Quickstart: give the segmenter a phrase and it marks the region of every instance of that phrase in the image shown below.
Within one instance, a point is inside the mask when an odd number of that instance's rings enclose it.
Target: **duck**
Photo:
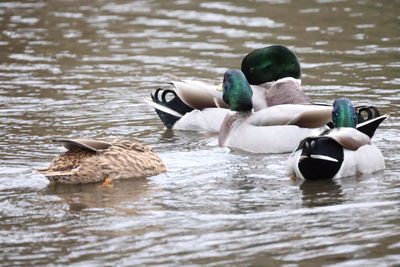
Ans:
[[[52,141],[62,144],[67,150],[53,159],[48,169],[37,170],[38,172],[48,178],[50,182],[64,184],[80,184],[98,182],[103,182],[104,185],[109,185],[113,180],[124,179],[148,177],[166,172],[165,166],[159,156],[148,146],[136,141],[106,138],[101,138],[97,139],[57,139]]]
[[[173,85],[173,89],[164,89],[158,88],[155,92],[151,94],[151,98],[145,98],[146,103],[153,106],[161,120],[168,129],[187,130],[202,130],[214,132],[218,132],[220,124],[225,116],[229,105],[222,99],[222,87],[221,82],[207,82],[183,79],[173,75],[167,75]],[[241,64],[241,69],[251,86],[253,93],[252,101],[254,110],[260,110],[268,106],[282,104],[307,103],[311,103],[311,99],[305,95],[301,87],[301,70],[299,61],[295,53],[285,46],[279,45],[273,45],[254,50],[244,57]],[[211,126],[207,126],[211,118],[213,122]],[[288,81],[286,77],[290,77],[293,79]]]
[[[219,146],[242,150],[253,153],[281,153],[293,151],[302,139],[309,135],[312,130],[322,127],[326,128],[330,121],[332,108],[324,105],[300,104],[284,104],[271,106],[255,112],[253,108],[252,96],[253,92],[243,72],[236,69],[230,69],[225,72],[223,82],[223,99],[229,106],[229,110],[226,114],[218,134],[218,142]]]
[[[173,85],[173,89],[163,89],[159,88],[151,94],[151,98],[145,98],[146,103],[153,107],[167,129],[218,133],[225,117],[229,111],[229,106],[223,98],[221,82],[211,83],[200,81],[182,79],[173,75],[168,75]],[[254,111],[259,111],[267,107],[285,104],[315,104],[304,92],[301,85],[301,70],[299,61],[295,53],[285,46],[279,45],[273,45],[254,50],[245,56],[242,61],[241,69],[252,89],[252,104]],[[379,116],[379,111],[373,106],[357,105],[359,123]],[[318,103],[318,105],[323,105],[331,107],[331,105]]]
[[[286,174],[293,178],[300,178],[310,180],[338,178],[372,173],[384,169],[385,167],[384,157],[378,147],[372,143],[371,139],[380,123],[390,115],[386,114],[365,122],[357,128],[357,113],[351,101],[346,98],[339,98],[333,102],[332,117],[333,128],[323,131],[318,134],[312,134],[303,139],[287,160],[286,165]],[[364,133],[359,129],[370,129]]]

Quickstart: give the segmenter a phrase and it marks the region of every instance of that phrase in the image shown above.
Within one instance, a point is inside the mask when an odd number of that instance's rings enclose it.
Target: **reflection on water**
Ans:
[[[0,2],[0,157],[0,236],[3,265],[170,265],[331,265],[348,266],[371,265],[395,265],[400,262],[399,179],[400,102],[399,51],[400,1],[285,1],[276,0],[238,1],[124,1],[21,1]],[[153,110],[144,104],[143,98],[156,88],[170,86],[164,74],[170,73],[187,78],[220,80],[226,68],[239,68],[242,57],[251,50],[276,43],[288,46],[298,54],[303,71],[302,82],[305,93],[318,102],[331,102],[339,96],[349,97],[356,102],[373,104],[390,115],[372,139],[385,155],[387,170],[372,175],[324,181],[293,181],[285,176],[284,165],[287,155],[256,155],[217,147],[217,136],[204,133],[165,131]],[[51,143],[51,139],[63,137],[100,137],[104,136],[139,140],[154,147],[169,169],[167,174],[136,181],[121,181],[111,188],[103,188],[99,184],[73,186],[48,184],[47,180],[31,171],[45,167],[63,148]]]
[[[322,180],[314,181],[306,180],[300,185],[300,189],[302,192],[302,202],[305,207],[314,207],[332,205],[336,205],[345,202],[343,193],[339,184],[334,180]]]
[[[50,184],[42,193],[46,195],[52,195],[60,197],[69,207],[69,212],[80,212],[85,209],[97,209],[102,208],[109,209],[113,209],[117,212],[121,212],[129,214],[135,214],[135,207],[128,203],[139,202],[158,190],[151,185],[146,178],[142,180],[128,180],[114,181],[113,186],[107,187],[97,184],[68,185],[58,184]]]

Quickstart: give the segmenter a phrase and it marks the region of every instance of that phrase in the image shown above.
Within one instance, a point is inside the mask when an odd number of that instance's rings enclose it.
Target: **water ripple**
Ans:
[[[166,266],[187,265],[219,266],[224,265],[310,265],[341,266],[376,265],[395,266],[399,261],[399,153],[400,117],[398,41],[399,2],[378,3],[326,0],[299,3],[287,0],[261,0],[245,2],[133,1],[62,1],[32,2],[0,2],[2,56],[0,60],[0,147],[0,239],[3,265],[162,265]],[[373,140],[385,157],[386,169],[378,173],[325,181],[290,180],[285,173],[285,164],[288,154],[257,155],[219,147],[216,135],[206,133],[166,131],[152,108],[142,102],[155,88],[171,86],[165,72],[188,78],[219,80],[227,68],[240,68],[242,57],[252,50],[276,43],[286,45],[296,52],[302,65],[302,83],[305,93],[316,102],[330,103],[338,97],[348,97],[357,103],[370,104],[391,115],[377,130]],[[168,173],[145,179],[121,181],[109,189],[95,184],[73,186],[52,184],[33,170],[47,167],[54,156],[66,150],[61,145],[52,143],[51,138],[106,137],[135,139],[152,146],[165,163]]]

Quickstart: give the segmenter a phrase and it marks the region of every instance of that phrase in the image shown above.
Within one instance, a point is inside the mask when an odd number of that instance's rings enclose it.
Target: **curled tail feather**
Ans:
[[[151,93],[151,99],[146,99],[147,103],[153,106],[156,112],[165,126],[170,130],[176,122],[185,114],[193,110],[193,109],[185,104],[177,95],[173,90],[167,89],[158,88],[152,95]],[[170,94],[174,96],[168,100],[167,97]]]

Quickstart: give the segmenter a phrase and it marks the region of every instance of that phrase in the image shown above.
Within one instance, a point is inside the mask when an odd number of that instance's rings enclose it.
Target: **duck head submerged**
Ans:
[[[230,110],[235,111],[241,111],[245,112],[247,111],[251,111],[253,107],[252,102],[252,98],[253,92],[244,74],[240,70],[234,69],[230,69],[225,72],[223,82],[223,99],[229,106]]]
[[[249,53],[242,61],[241,68],[247,79],[250,84],[255,85],[278,80],[287,77],[292,77],[296,79],[301,79],[301,71],[300,64],[294,52],[284,46],[278,45],[272,45],[267,47],[255,50]]]

